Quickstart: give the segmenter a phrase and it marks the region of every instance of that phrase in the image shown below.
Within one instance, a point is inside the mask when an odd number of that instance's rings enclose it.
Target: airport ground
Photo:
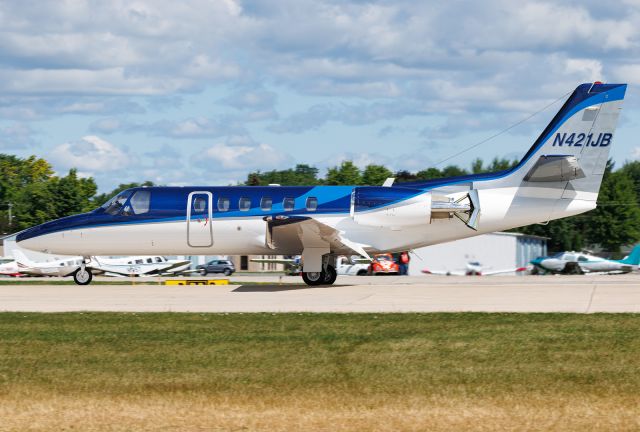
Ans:
[[[640,275],[615,276],[421,277],[343,277],[332,287],[308,287],[293,277],[237,275],[225,286],[165,286],[158,280],[104,278],[94,286],[52,285],[53,279],[3,280],[0,289],[0,309],[0,329],[0,431],[216,431],[361,430],[383,431],[520,430],[527,431],[640,430],[640,314],[595,312],[637,312],[640,308]],[[506,313],[502,312],[581,312],[577,313]]]
[[[564,312],[583,313],[606,312],[640,312],[640,274],[614,275],[458,277],[454,276],[340,276],[334,286],[307,287],[299,277],[271,275],[239,275],[230,277],[230,285],[184,286],[165,286],[162,279],[146,278],[97,278],[96,283],[88,286],[75,286],[69,277],[61,282],[56,278],[26,278],[18,281],[5,279],[0,282],[0,311],[61,312],[84,311],[137,312],[435,312]]]

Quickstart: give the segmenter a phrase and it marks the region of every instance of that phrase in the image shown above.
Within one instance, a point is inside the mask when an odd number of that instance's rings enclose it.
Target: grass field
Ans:
[[[97,313],[49,314],[0,313],[0,431],[99,431],[348,430],[404,431],[511,430],[640,430],[640,315],[489,314],[111,314]]]

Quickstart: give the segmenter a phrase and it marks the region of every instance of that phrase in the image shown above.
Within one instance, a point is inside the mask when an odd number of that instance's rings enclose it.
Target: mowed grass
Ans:
[[[574,315],[570,314],[125,314],[101,313],[44,314],[0,313],[0,430],[104,430],[113,431],[144,430],[487,430],[640,430],[640,316],[629,314]]]

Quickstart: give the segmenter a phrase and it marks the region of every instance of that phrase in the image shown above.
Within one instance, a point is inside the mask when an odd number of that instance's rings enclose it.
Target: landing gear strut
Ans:
[[[91,283],[93,275],[90,270],[86,268],[84,260],[80,267],[73,274],[74,282],[79,285],[87,285]]]

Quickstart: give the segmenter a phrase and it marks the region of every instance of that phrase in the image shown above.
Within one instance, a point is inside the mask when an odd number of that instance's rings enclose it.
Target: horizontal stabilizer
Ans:
[[[586,177],[584,172],[580,165],[576,156],[570,155],[543,155],[537,160],[535,164],[524,177],[524,181],[535,182],[550,182],[569,181],[579,179]]]

